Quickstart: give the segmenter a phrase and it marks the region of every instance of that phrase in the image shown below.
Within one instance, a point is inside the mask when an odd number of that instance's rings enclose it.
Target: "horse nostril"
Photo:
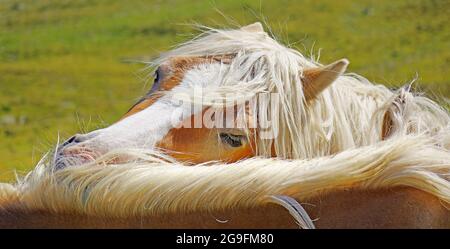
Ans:
[[[73,138],[73,143],[80,143],[84,141],[84,140],[81,135],[77,135],[73,136],[74,140]]]
[[[74,142],[75,138],[75,136],[73,136],[71,137],[62,144],[62,147],[64,147]]]
[[[77,134],[71,137],[61,144],[60,149],[66,147],[67,147],[81,143],[85,142],[95,137],[99,134],[99,130],[85,134]]]
[[[75,140],[76,136],[73,136],[67,140],[66,143],[71,143]]]
[[[67,146],[71,144],[74,144],[83,142],[83,137],[82,139],[81,135],[75,135],[71,137],[62,144],[64,148],[64,146]]]

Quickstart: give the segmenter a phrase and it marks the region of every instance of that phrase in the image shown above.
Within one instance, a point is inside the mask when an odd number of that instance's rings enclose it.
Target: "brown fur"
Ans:
[[[222,61],[221,57],[226,62],[229,57],[227,56],[215,57],[178,57],[172,59],[160,66],[160,70],[162,70],[165,77],[161,80],[160,89],[157,90],[165,91],[169,91],[175,87],[175,86],[179,85],[183,78],[185,73],[197,65],[204,63],[212,63]],[[130,109],[121,119],[123,119],[127,117],[143,110],[153,104],[162,94],[153,94],[150,96],[145,96],[144,99]]]
[[[405,187],[399,187],[394,189],[384,190],[349,190],[324,194],[320,197],[301,202],[312,219],[317,219],[314,223],[317,228],[450,228],[450,211],[443,206],[438,198],[419,190]],[[80,215],[60,214],[52,214],[40,210],[25,211],[11,207],[0,209],[0,228],[298,228],[290,214],[283,208],[274,204],[269,204],[253,208],[222,211],[207,213],[168,214],[164,216],[120,219],[92,217]]]
[[[156,147],[161,149],[171,156],[182,162],[192,163],[196,164],[211,161],[218,160],[229,163],[238,161],[242,159],[251,157],[255,155],[253,140],[251,134],[249,137],[251,141],[246,141],[241,147],[232,147],[222,144],[218,136],[219,129],[215,128],[185,128],[172,128],[166,136],[161,141],[157,143]],[[203,112],[193,116],[185,121],[191,123],[191,127],[194,127],[194,119],[198,116],[203,117]]]

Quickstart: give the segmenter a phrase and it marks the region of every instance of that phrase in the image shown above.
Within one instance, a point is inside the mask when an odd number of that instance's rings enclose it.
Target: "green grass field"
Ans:
[[[64,138],[74,133],[101,127],[118,119],[147,88],[135,73],[143,66],[129,60],[149,58],[192,36],[196,31],[189,24],[198,23],[219,27],[230,26],[234,22],[245,24],[260,20],[264,17],[281,40],[293,44],[305,54],[316,53],[321,49],[321,62],[326,63],[346,56],[351,62],[349,70],[363,75],[373,81],[393,86],[403,85],[418,75],[418,85],[421,90],[448,98],[450,94],[450,19],[448,12],[450,0],[372,1],[352,1],[348,0],[330,1],[307,0],[301,1],[183,1],[108,1],[103,0],[85,1],[48,0],[30,1],[0,0],[0,159],[0,180],[13,180],[15,168],[20,175],[32,168],[37,161],[57,140],[58,134]],[[219,14],[218,10],[225,14],[226,18]]]

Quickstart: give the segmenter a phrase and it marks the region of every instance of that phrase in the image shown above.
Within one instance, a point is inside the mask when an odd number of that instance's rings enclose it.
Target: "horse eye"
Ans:
[[[233,147],[238,147],[242,146],[242,141],[244,137],[245,136],[239,135],[235,135],[227,133],[220,133],[219,136],[222,142],[227,144]]]
[[[160,77],[159,67],[155,72],[154,79],[154,83],[157,83],[159,81]]]
[[[160,81],[162,76],[163,76],[161,71],[159,67],[155,72],[154,78],[154,82],[152,87],[150,91],[150,93],[152,93],[159,89]]]

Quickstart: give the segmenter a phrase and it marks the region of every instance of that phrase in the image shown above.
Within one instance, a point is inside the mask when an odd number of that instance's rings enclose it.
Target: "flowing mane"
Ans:
[[[409,86],[393,91],[382,85],[373,84],[360,75],[350,73],[340,76],[313,101],[307,99],[301,78],[305,69],[323,66],[316,61],[306,58],[299,52],[283,45],[254,25],[245,29],[225,30],[206,28],[200,36],[177,47],[148,64],[148,68],[157,67],[169,58],[188,56],[206,57],[229,55],[233,58],[229,64],[221,64],[220,74],[212,75],[217,81],[216,85],[203,87],[203,91],[217,94],[218,98],[230,93],[236,98],[226,99],[228,106],[250,100],[260,93],[274,93],[280,101],[272,103],[272,99],[263,100],[258,106],[273,106],[266,109],[264,115],[274,118],[270,121],[279,134],[273,139],[256,139],[256,157],[229,164],[210,162],[188,167],[160,151],[140,149],[119,149],[113,150],[85,165],[54,170],[52,153],[43,158],[33,171],[14,185],[6,184],[0,185],[0,207],[6,207],[14,201],[24,209],[48,210],[55,213],[69,213],[111,217],[137,217],[203,210],[223,210],[231,208],[256,206],[262,203],[275,202],[273,195],[287,195],[301,199],[308,199],[325,192],[350,188],[375,189],[402,186],[414,187],[436,196],[446,204],[450,204],[450,116],[447,110],[427,97],[412,93]],[[193,103],[214,106],[214,101],[194,98],[191,89],[185,89]],[[124,156],[134,159],[124,163],[115,163],[114,158]],[[388,133],[383,131],[387,116],[390,120]],[[271,158],[273,147],[278,157]]]
[[[382,136],[383,117],[388,110],[394,121],[390,131],[393,137],[402,136],[412,132],[419,134],[424,133],[435,136],[440,143],[448,143],[448,138],[443,138],[448,132],[450,124],[450,116],[444,108],[428,98],[411,93],[409,86],[393,91],[382,85],[372,83],[360,75],[351,73],[338,77],[336,81],[319,95],[313,103],[307,103],[300,78],[304,69],[322,65],[314,60],[306,58],[298,51],[281,44],[264,32],[248,32],[244,29],[224,30],[205,28],[206,30],[198,37],[181,45],[152,62],[148,63],[151,69],[171,57],[234,55],[231,65],[218,76],[219,86],[208,87],[203,91],[216,92],[218,96],[228,93],[238,93],[245,92],[249,99],[260,93],[273,93],[277,95],[279,102],[274,104],[275,108],[267,108],[267,116],[273,117],[272,124],[280,133],[275,140],[258,140],[256,148],[260,156],[270,157],[271,142],[280,158],[302,159],[330,155],[345,150],[373,144],[380,141]],[[230,98],[227,94],[228,100],[231,104],[241,101]],[[395,108],[398,101],[402,101],[401,108]],[[204,101],[200,104],[207,105],[212,103]],[[261,106],[268,106],[272,103],[262,103]]]

